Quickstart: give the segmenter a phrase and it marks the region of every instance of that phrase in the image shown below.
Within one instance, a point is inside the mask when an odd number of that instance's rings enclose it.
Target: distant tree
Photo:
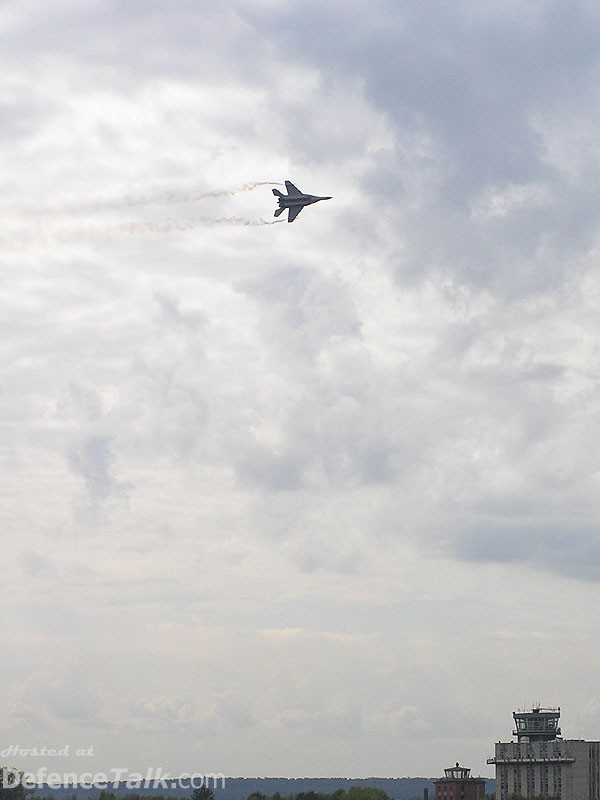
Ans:
[[[310,791],[297,793],[295,796],[295,800],[326,800],[329,796],[322,793],[318,793],[312,790],[308,790]]]
[[[193,790],[192,795],[192,800],[215,800],[213,790],[206,785],[202,785],[202,786]]]
[[[353,786],[347,791],[345,800],[392,800],[388,794],[382,789],[374,787],[365,787]]]
[[[0,800],[27,800],[33,792],[33,789],[26,789],[21,780],[23,773],[17,769],[4,766],[0,768]]]
[[[549,800],[549,796],[538,796],[527,798],[521,795],[518,795],[513,793],[508,800]],[[490,795],[493,799],[496,795]]]
[[[171,795],[151,794],[141,794],[138,792],[131,792],[127,791],[127,793],[124,798],[124,800],[180,800],[182,799]],[[78,800],[75,797],[74,800]],[[101,800],[98,797],[97,800]]]

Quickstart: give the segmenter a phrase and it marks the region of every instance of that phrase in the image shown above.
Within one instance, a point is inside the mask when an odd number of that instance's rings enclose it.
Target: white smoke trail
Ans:
[[[0,237],[0,245],[12,246],[19,245],[44,244],[107,238],[123,235],[128,236],[137,236],[156,233],[184,232],[207,227],[257,227],[274,225],[286,221],[279,219],[271,220],[234,217],[226,217],[218,218],[202,217],[193,219],[168,219],[157,221],[135,221],[123,223],[83,226],[76,226],[68,228],[41,228],[15,233],[8,233]]]
[[[19,209],[0,215],[0,223],[17,219],[31,218],[81,215],[128,208],[135,208],[153,205],[167,205],[191,203],[199,202],[206,199],[233,196],[250,191],[261,186],[283,185],[279,183],[270,181],[256,181],[238,185],[232,188],[202,192],[175,190],[151,193],[143,195],[124,195],[104,200],[100,200],[68,205],[61,205]]]
[[[83,205],[79,213],[148,206],[149,205],[166,205],[192,203],[198,202],[205,199],[232,196],[251,191],[259,186],[272,185],[282,185],[269,181],[258,181],[242,184],[232,188],[207,192],[171,191],[134,196],[124,196],[105,201]]]
[[[199,227],[231,226],[238,227],[256,227],[277,224],[285,220],[248,219],[237,217],[226,217],[218,218],[203,217],[194,219],[169,219],[158,221],[129,222],[97,228],[101,235],[108,233],[120,233],[130,235],[137,235],[149,233],[167,233],[175,231],[186,231],[195,229]]]

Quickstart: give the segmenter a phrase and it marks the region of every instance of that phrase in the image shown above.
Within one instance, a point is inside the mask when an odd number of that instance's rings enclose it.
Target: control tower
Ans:
[[[455,765],[456,766],[444,769],[445,777],[435,780],[435,796],[436,800],[482,800],[485,796],[485,778],[471,778],[471,769],[460,766],[457,761]]]
[[[530,798],[539,797],[561,800],[600,800],[600,741],[587,741],[579,739],[562,739],[559,725],[560,708],[533,707],[529,710],[520,710],[513,713],[515,741],[498,741],[495,745],[495,756],[487,760],[487,764],[494,764],[496,775],[496,800],[509,800],[513,796]]]
[[[561,735],[561,730],[558,724],[560,717],[560,707],[556,708],[545,708],[535,707],[529,711],[519,711],[513,712],[513,718],[515,722],[515,730],[512,732],[519,742],[549,742],[554,740]]]

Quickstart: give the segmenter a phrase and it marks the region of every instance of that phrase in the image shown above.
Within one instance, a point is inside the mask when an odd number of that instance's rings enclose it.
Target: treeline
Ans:
[[[246,800],[394,800],[391,796],[382,789],[374,787],[362,787],[354,786],[348,789],[340,788],[330,793],[310,790],[282,795],[279,791],[269,795],[259,791],[255,791],[246,796]],[[82,800],[76,791],[61,796],[54,793],[42,794],[33,789],[26,788],[21,784],[11,787],[5,787],[1,779],[2,770],[0,767],[0,800],[55,800],[59,797],[63,800]],[[162,794],[141,793],[130,790],[125,793],[116,793],[108,789],[101,789],[97,795],[91,794],[89,800],[138,800],[182,800],[181,795],[177,796]],[[203,786],[193,790],[189,796],[189,800],[215,800],[215,793],[209,786]]]
[[[355,786],[346,790],[342,788],[330,793],[311,791],[305,791],[283,796],[278,791],[271,795],[267,795],[258,791],[251,793],[246,800],[393,800],[384,790],[374,787],[361,787]]]
[[[115,792],[108,790],[101,790],[96,800],[182,800],[182,798],[168,795],[164,795],[158,794],[154,795],[145,793],[143,794],[133,791],[129,791],[124,795],[116,795]],[[190,800],[215,800],[214,791],[209,787],[204,785],[193,790],[190,795]],[[53,798],[47,798],[47,800],[56,800]],[[76,800],[76,798],[71,799]]]
[[[95,796],[91,793],[88,800],[182,800],[182,796],[177,796],[161,794],[140,793],[132,790],[117,794],[113,791],[107,789],[103,789]],[[204,786],[193,791],[190,795],[190,800],[215,800],[213,790]],[[40,795],[36,793],[33,797],[27,798],[19,796],[10,795],[4,799],[0,795],[0,800],[57,800],[57,794]],[[70,796],[61,800],[82,800],[75,790]]]
[[[533,796],[527,799],[525,796],[519,795],[512,793],[508,799],[509,800],[548,800],[552,797],[549,795],[545,795]]]

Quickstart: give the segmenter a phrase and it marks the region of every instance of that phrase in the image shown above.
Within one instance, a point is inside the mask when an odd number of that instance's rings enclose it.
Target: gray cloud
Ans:
[[[598,582],[600,578],[600,534],[596,528],[587,529],[570,520],[564,522],[564,527],[558,528],[554,520],[547,520],[544,525],[537,521],[529,525],[524,522],[498,522],[491,520],[483,520],[476,526],[467,526],[457,535],[454,551],[458,557],[474,561],[493,561],[511,563],[524,562],[537,569],[557,571],[566,575]]]
[[[395,140],[395,156],[382,168],[375,165],[362,178],[362,187],[389,207],[406,245],[395,269],[402,280],[437,269],[457,275],[460,279],[510,294],[530,294],[566,278],[571,258],[594,243],[598,227],[595,156],[589,159],[590,167],[574,179],[552,155],[551,143],[557,131],[571,126],[565,108],[594,126],[595,118],[585,99],[595,95],[598,57],[595,43],[600,17],[588,3],[532,5],[518,13],[503,6],[489,7],[485,14],[471,7],[429,2],[417,7],[379,1],[368,24],[362,18],[360,6],[306,3],[301,10],[285,6],[261,14],[257,7],[245,13],[259,29],[266,30],[281,52],[309,68],[317,68],[324,87],[360,80],[366,100],[387,117]],[[501,194],[513,187],[545,187],[547,199],[536,199],[533,193],[526,205],[509,203],[503,214],[485,218],[475,213],[486,191]],[[329,158],[327,141],[335,124],[330,120],[321,133],[311,124],[323,165]],[[288,132],[292,146],[304,152],[303,127],[292,115]],[[411,175],[418,171],[428,185],[428,197],[415,192]],[[298,118],[313,106],[314,95],[297,109]],[[580,157],[589,147],[577,141]],[[412,137],[412,146],[408,154],[404,143]]]
[[[334,2],[129,2],[69,3],[53,0],[43,5],[11,2],[3,4],[0,236],[2,249],[0,443],[2,542],[11,568],[5,575],[0,696],[22,743],[34,730],[94,732],[100,770],[113,758],[139,758],[135,734],[152,730],[152,759],[172,759],[171,771],[189,771],[192,739],[226,772],[270,772],[277,751],[281,772],[438,772],[451,738],[477,770],[504,725],[514,693],[537,698],[561,685],[561,706],[582,707],[595,721],[597,701],[588,693],[597,673],[596,622],[574,612],[598,601],[599,354],[597,37],[600,14],[589,4]],[[268,225],[275,206],[265,181],[286,179],[335,199],[305,212],[294,225]],[[71,703],[62,681],[30,666],[55,647],[64,649],[66,682],[78,686]],[[573,646],[581,653],[578,681],[570,681]],[[254,222],[241,227],[203,224],[220,218]]]
[[[68,454],[68,460],[71,470],[83,479],[86,491],[86,499],[81,509],[85,517],[92,520],[103,519],[110,500],[125,499],[127,486],[116,478],[114,469],[115,458],[110,448],[110,438],[100,435],[93,435],[85,438],[78,446],[72,448]]]

